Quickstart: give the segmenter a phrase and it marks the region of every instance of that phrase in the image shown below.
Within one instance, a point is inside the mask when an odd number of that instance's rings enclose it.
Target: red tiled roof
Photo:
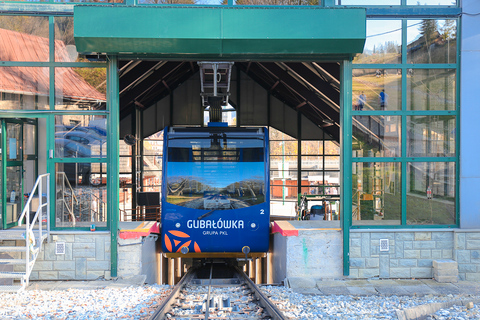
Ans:
[[[43,62],[48,61],[49,55],[49,47],[47,38],[37,36],[4,29],[0,29],[0,60],[5,61],[26,61]],[[48,96],[49,92],[49,69],[46,67],[0,67],[0,92],[6,92],[20,94],[31,94]],[[106,97],[89,84],[72,68],[56,68],[56,77],[57,95],[61,96],[65,99],[96,101],[105,101]],[[63,41],[56,40],[55,43],[55,60],[58,62],[69,62],[66,46]]]

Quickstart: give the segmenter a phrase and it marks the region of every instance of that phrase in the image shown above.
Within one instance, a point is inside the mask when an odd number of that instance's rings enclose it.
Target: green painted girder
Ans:
[[[209,59],[231,59],[235,60],[256,59],[308,60],[314,60],[333,55],[350,56],[363,51],[366,34],[366,16],[365,9],[357,8],[343,8],[339,9],[315,7],[298,8],[264,7],[259,8],[251,7],[137,7],[118,6],[113,7],[81,5],[74,8],[74,33],[77,50],[83,53],[134,54],[155,54],[160,57],[164,56]]]

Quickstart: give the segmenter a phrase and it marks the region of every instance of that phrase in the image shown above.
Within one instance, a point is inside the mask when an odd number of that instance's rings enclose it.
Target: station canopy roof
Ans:
[[[290,7],[194,6],[117,6],[111,7],[103,6],[77,5],[74,10],[74,34],[78,52],[86,53],[99,53],[129,55],[154,55],[158,59],[197,60],[217,59],[226,60],[313,61],[326,59],[337,60],[348,58],[363,51],[366,34],[366,9],[354,8]]]

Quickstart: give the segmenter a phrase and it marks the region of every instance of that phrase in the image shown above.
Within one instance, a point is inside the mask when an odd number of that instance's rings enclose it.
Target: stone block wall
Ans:
[[[103,277],[110,280],[111,246],[110,233],[102,231],[90,232],[75,231],[71,233],[51,233],[50,238],[50,243],[44,242],[43,247],[34,265],[31,275],[29,280],[93,280]],[[118,258],[117,277],[127,277],[141,275],[146,275],[146,282],[152,284],[157,282],[157,268],[156,235],[131,239],[118,239]],[[25,241],[3,241],[1,245],[8,246],[25,245]],[[56,242],[63,242],[65,246],[65,254],[56,254]],[[25,253],[16,252],[9,257],[19,259],[25,257]],[[25,265],[14,265],[14,271],[25,272]]]
[[[463,280],[476,281],[480,281],[480,230],[475,230],[477,231],[459,229],[455,231],[455,246],[454,259],[458,264],[459,279]]]
[[[434,278],[432,264],[434,260],[452,259],[458,263],[458,275],[460,280],[480,281],[480,230],[463,229],[439,230],[424,229],[420,230],[387,230],[352,230],[350,236],[350,278],[370,278],[374,277],[387,278]],[[380,251],[380,239],[389,239],[389,251]]]
[[[44,243],[43,249],[40,253],[37,259],[30,277],[31,280],[93,280],[101,277],[110,278],[110,232],[76,232],[69,234],[54,234],[49,237],[57,240],[48,243]],[[65,254],[56,254],[56,242],[65,242]]]
[[[370,278],[374,277],[387,278],[433,278],[432,260],[440,259],[454,259],[454,242],[455,234],[452,229],[447,231],[415,230],[389,230],[388,232],[384,230],[352,230],[350,237],[350,278]],[[380,239],[389,239],[389,251],[380,251]]]

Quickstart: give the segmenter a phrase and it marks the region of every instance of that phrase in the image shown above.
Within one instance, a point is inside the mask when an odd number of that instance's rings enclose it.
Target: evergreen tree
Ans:
[[[419,29],[420,33],[423,38],[426,48],[428,55],[429,62],[431,63],[431,45],[435,39],[438,34],[438,25],[436,20],[432,19],[424,19],[421,23]]]
[[[441,26],[442,38],[445,40],[451,40],[456,38],[456,25],[454,20],[448,19],[444,21],[444,23],[442,27]]]

